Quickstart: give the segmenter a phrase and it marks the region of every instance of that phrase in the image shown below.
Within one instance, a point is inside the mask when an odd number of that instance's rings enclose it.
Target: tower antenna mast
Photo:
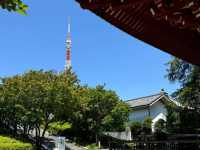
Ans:
[[[65,71],[71,68],[71,43],[72,45],[71,36],[71,20],[69,16],[68,18],[68,32],[67,30],[68,34],[67,32],[66,46],[66,58]]]

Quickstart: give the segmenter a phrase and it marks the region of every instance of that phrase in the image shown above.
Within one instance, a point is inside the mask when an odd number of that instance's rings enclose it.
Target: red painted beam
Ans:
[[[195,18],[195,15],[190,14],[183,14],[183,17],[187,16],[189,21],[189,26],[182,27],[182,30],[176,19],[174,25],[172,25],[173,19],[173,11],[176,10],[175,8],[169,10],[166,14],[170,14],[172,20],[167,20],[163,19],[165,14],[161,13],[157,15],[161,15],[160,18],[153,16],[150,10],[154,1],[152,0],[140,0],[142,1],[134,0],[119,0],[115,0],[115,4],[113,0],[75,0],[80,3],[83,8],[91,11],[118,28],[129,34],[134,37],[147,43],[159,49],[189,62],[200,66],[200,33],[196,29],[200,24],[199,20]],[[175,4],[178,6],[176,12],[180,11],[180,5]],[[119,16],[118,14],[116,18],[116,13],[120,10]],[[196,6],[200,8],[199,4],[195,4]],[[142,5],[141,9],[136,9]],[[185,0],[187,3],[188,5],[189,0]],[[187,9],[186,12],[187,13],[189,9]],[[109,6],[111,9],[109,10]],[[195,27],[193,30],[193,26]],[[186,11],[184,10],[183,13]]]

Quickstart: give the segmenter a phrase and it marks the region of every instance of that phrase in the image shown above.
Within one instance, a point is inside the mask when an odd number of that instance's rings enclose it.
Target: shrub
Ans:
[[[94,144],[91,144],[85,147],[89,148],[87,149],[90,150],[98,150],[100,149],[96,146],[95,142]]]
[[[155,124],[155,133],[154,133],[157,140],[166,140],[167,136],[166,122],[162,119],[158,120]]]
[[[166,123],[163,119],[159,119],[155,124],[155,131],[157,131],[162,130],[166,128]]]
[[[33,147],[30,143],[26,143],[15,139],[13,138],[2,136],[0,136],[0,150],[31,150],[35,149]]]
[[[134,121],[136,122],[132,122],[130,126],[132,134],[132,135],[136,135],[140,134],[140,133],[142,129],[142,123],[140,122]]]
[[[144,119],[143,126],[143,132],[146,134],[150,134],[152,130],[152,118],[151,117],[147,117]]]

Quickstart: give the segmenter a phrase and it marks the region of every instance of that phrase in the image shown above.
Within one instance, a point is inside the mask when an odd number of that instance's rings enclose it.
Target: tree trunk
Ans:
[[[45,133],[48,127],[48,123],[46,123],[44,127],[44,129],[42,133],[42,138],[44,138]]]
[[[98,137],[97,133],[95,138],[96,142],[96,145],[98,145]]]
[[[25,137],[27,129],[26,125],[24,125],[23,130],[23,134]]]
[[[41,146],[40,132],[40,126],[39,128],[37,124],[35,129],[36,131],[36,148],[39,150],[40,150]]]

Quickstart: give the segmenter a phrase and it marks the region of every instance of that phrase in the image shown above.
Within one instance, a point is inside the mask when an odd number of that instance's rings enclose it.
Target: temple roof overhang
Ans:
[[[197,65],[200,65],[200,0],[75,0],[79,2],[82,8],[87,9],[91,11],[108,22],[134,37],[147,43],[161,50],[180,58]]]

